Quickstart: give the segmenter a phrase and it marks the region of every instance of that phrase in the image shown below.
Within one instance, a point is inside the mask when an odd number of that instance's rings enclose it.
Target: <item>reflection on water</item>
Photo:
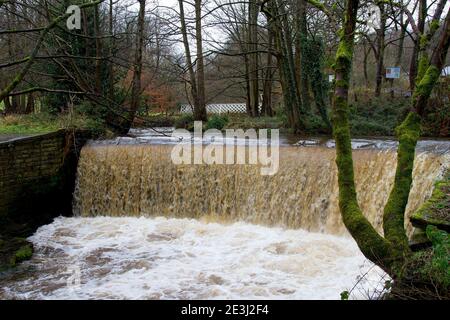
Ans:
[[[384,273],[365,260],[352,239],[297,230],[289,230],[238,223],[227,225],[184,219],[150,218],[114,218],[108,217],[86,218],[67,218],[59,217],[51,224],[40,228],[31,238],[36,250],[32,260],[25,262],[14,272],[0,279],[0,298],[31,299],[339,299],[339,293],[352,288],[358,277],[369,271],[354,291],[354,298],[367,298],[365,291],[373,292],[382,288]]]

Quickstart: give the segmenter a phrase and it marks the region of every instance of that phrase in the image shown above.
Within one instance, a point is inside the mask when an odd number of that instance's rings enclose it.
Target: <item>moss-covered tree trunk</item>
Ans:
[[[420,78],[413,95],[411,111],[403,122],[396,130],[399,142],[396,173],[393,187],[384,211],[383,220],[384,237],[380,236],[362,213],[357,201],[354,178],[350,131],[348,116],[349,109],[348,102],[348,93],[350,73],[352,64],[356,16],[359,0],[348,0],[338,49],[336,55],[335,69],[336,79],[333,106],[333,131],[336,142],[336,161],[338,169],[339,204],[344,223],[364,255],[394,277],[398,276],[410,251],[404,225],[404,216],[412,181],[412,171],[414,163],[415,148],[420,135],[420,122],[430,95],[434,86],[438,80],[449,47],[450,29],[450,13],[447,14],[438,44],[435,49],[422,78]]]
[[[420,135],[420,125],[421,119],[424,115],[427,103],[433,89],[439,78],[446,56],[449,47],[450,27],[450,11],[446,17],[442,30],[441,36],[430,60],[420,62],[428,66],[425,71],[420,72],[416,82],[416,88],[413,94],[412,107],[408,115],[401,125],[395,130],[399,141],[399,145],[397,153],[397,165],[394,184],[384,211],[383,220],[383,226],[385,238],[399,251],[405,253],[409,253],[408,240],[404,228],[404,215],[412,182],[412,174],[415,152],[415,148]]]
[[[338,169],[339,201],[339,205],[342,217],[345,225],[357,243],[360,249],[367,258],[376,263],[382,266],[385,271],[389,269],[386,263],[385,258],[389,256],[390,247],[387,241],[381,236],[377,232],[363,214],[357,202],[357,198],[354,180],[354,175],[350,131],[348,116],[349,109],[348,102],[348,97],[349,81],[352,64],[354,44],[354,37],[356,26],[356,18],[359,0],[348,0],[344,19],[344,23],[336,56],[335,67],[335,88],[333,104],[333,132],[336,143],[336,162]]]

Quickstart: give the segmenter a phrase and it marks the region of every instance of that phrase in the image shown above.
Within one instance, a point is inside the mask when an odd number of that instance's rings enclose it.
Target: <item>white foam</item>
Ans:
[[[339,299],[340,292],[351,289],[359,276],[369,270],[368,274],[354,291],[354,298],[365,298],[364,290],[373,291],[382,282],[383,272],[369,263],[360,252],[353,239],[303,231],[264,227],[243,223],[224,225],[187,219],[143,218],[125,217],[67,218],[59,217],[51,224],[41,227],[30,239],[36,248],[33,259],[23,264],[19,270],[29,275],[23,279],[17,276],[2,280],[0,294],[4,298],[47,299],[251,299]],[[66,286],[71,273],[66,272],[80,268],[80,286]]]

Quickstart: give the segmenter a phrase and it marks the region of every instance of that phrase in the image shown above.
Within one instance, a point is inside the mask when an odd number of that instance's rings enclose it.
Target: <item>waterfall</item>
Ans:
[[[347,236],[338,210],[338,190],[334,148],[280,146],[279,171],[273,176],[261,175],[259,165],[174,165],[170,156],[173,145],[108,145],[89,144],[83,148],[79,162],[73,206],[76,217],[58,217],[50,224],[40,227],[30,239],[35,250],[32,259],[19,266],[18,270],[0,279],[0,299],[338,299],[340,291],[351,291],[350,299],[365,299],[376,296],[383,288],[387,275],[363,256],[354,240]],[[356,185],[361,209],[381,233],[382,213],[394,179],[396,160],[395,151],[367,150],[354,150]],[[449,164],[449,154],[423,152],[416,155],[413,184],[407,209],[407,216],[415,211],[430,195],[434,182]],[[406,221],[409,233],[412,228]]]
[[[346,232],[339,213],[337,175],[334,149],[319,147],[304,148],[288,146],[280,147],[279,172],[273,176],[261,176],[258,165],[174,165],[170,159],[171,145],[88,145],[83,148],[79,162],[73,207],[75,215],[84,217],[101,216],[160,216],[180,218],[194,218],[206,221],[227,223],[241,221],[269,226],[276,226],[342,235]],[[363,212],[378,231],[382,233],[382,212],[392,186],[396,167],[396,153],[388,150],[354,150],[355,177],[359,203]],[[448,163],[448,156],[422,152],[416,155],[413,184],[406,212],[408,217],[431,195],[433,184]],[[412,228],[406,218],[407,229],[410,233]]]

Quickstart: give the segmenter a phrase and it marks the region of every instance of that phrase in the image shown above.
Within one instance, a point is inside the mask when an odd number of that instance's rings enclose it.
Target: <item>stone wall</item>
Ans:
[[[67,216],[72,214],[72,197],[74,189],[78,156],[82,146],[91,135],[89,132],[79,132],[61,130],[56,132],[7,140],[0,143],[0,271],[14,266],[19,262],[32,256],[32,244],[25,239],[30,235],[40,226],[50,222],[55,217],[61,215]]]
[[[82,134],[61,130],[60,131],[28,137],[12,139],[8,141],[0,142],[0,221],[6,221],[18,224],[26,224],[33,229],[37,225],[45,223],[55,216],[71,214],[71,201],[79,152],[86,139],[86,134]]]

